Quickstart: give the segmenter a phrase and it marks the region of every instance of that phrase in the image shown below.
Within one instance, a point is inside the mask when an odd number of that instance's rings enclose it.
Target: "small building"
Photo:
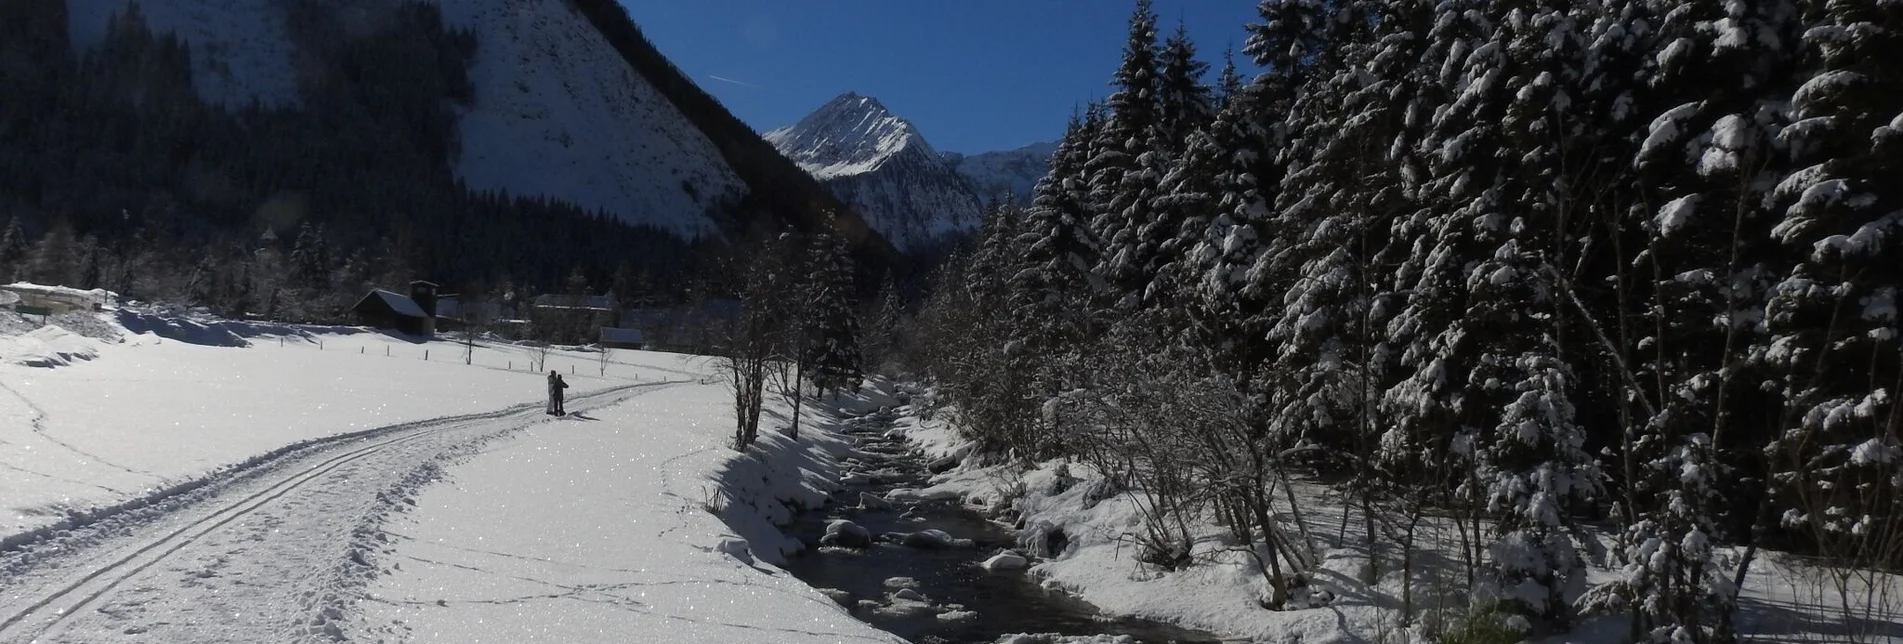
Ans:
[[[644,348],[644,338],[641,329],[610,327],[601,327],[599,337],[600,346],[605,349],[629,349],[638,350]]]
[[[394,330],[404,334],[420,336],[433,336],[435,329],[435,309],[437,302],[437,285],[427,281],[418,280],[411,283],[411,294],[407,296],[396,292],[380,288],[374,289],[352,307],[359,324],[376,328]]]
[[[18,282],[0,287],[4,291],[13,295],[3,299],[17,310],[38,314],[56,314],[78,311],[100,311],[112,298],[113,294],[103,289],[86,290],[60,286],[41,285],[24,282]]]

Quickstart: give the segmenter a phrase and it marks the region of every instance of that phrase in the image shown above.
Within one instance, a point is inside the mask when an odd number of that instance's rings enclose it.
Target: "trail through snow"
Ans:
[[[489,440],[526,427],[552,422],[537,404],[521,404],[489,412],[401,424],[328,439],[259,464],[223,474],[196,491],[140,510],[129,511],[0,556],[0,642],[77,642],[122,641],[135,634],[145,641],[238,642],[286,642],[335,639],[342,634],[340,623],[363,585],[380,573],[375,555],[382,522],[441,472],[441,460],[465,454]],[[630,384],[577,397],[572,406],[581,414],[681,383]]]
[[[383,556],[392,569],[370,585],[360,606],[362,632],[349,632],[351,641],[558,643],[661,641],[673,643],[822,643],[903,641],[855,619],[832,600],[771,563],[769,533],[735,535],[709,508],[724,498],[739,512],[761,512],[778,496],[797,494],[799,488],[763,466],[763,459],[796,463],[799,450],[819,449],[833,440],[814,427],[802,443],[784,442],[777,432],[745,456],[724,446],[732,430],[730,392],[721,384],[677,386],[665,394],[588,412],[577,421],[533,427],[450,469],[443,484],[431,486],[417,497],[416,508],[390,520],[384,529],[391,541]],[[761,484],[757,497],[725,486],[714,474],[727,466]]]

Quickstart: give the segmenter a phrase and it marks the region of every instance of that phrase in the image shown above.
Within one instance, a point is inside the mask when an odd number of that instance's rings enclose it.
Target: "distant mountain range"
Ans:
[[[979,195],[989,201],[1009,201],[1020,204],[1028,204],[1035,184],[1049,173],[1049,161],[1056,148],[1056,141],[1035,143],[1012,150],[991,152],[969,155],[947,152],[944,157],[957,171],[971,179]]]
[[[874,98],[849,92],[832,100],[793,125],[769,131],[764,138],[858,212],[901,252],[918,252],[974,231],[982,221],[984,204],[996,201],[1028,202],[1031,188],[1048,170],[1048,158],[1055,144],[1039,143],[1016,150],[967,156],[936,151],[910,122],[894,114]]]

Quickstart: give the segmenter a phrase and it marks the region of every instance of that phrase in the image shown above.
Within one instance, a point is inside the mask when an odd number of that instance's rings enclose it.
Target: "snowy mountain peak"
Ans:
[[[876,170],[890,158],[907,149],[915,149],[933,157],[937,156],[911,123],[893,114],[875,98],[849,91],[833,99],[794,125],[773,130],[765,134],[764,138],[815,177],[822,180]]]
[[[902,252],[918,252],[978,228],[981,204],[973,183],[950,165],[924,139],[910,122],[891,113],[876,99],[852,91],[836,97],[794,125],[770,131],[762,137],[822,183]]]

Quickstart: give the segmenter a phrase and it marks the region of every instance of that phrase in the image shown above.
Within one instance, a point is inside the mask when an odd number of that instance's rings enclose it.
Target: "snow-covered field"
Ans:
[[[749,456],[730,451],[731,402],[700,357],[616,350],[605,367],[594,353],[557,350],[547,360],[570,381],[570,416],[558,420],[542,413],[545,374],[525,369],[537,350],[513,345],[478,346],[469,365],[454,342],[416,342],[359,329],[277,326],[122,313],[57,316],[52,327],[0,312],[0,494],[7,545],[0,549],[0,641],[460,641],[552,642],[627,641],[894,641],[770,564],[787,544],[767,519],[787,513],[779,498],[817,498],[838,443],[817,432],[798,444],[772,434]],[[747,541],[722,524],[732,518],[770,554],[755,559]]]
[[[544,374],[528,371],[533,351],[507,344],[478,348],[472,365],[464,365],[462,346],[444,341],[417,343],[383,334],[342,328],[319,334],[253,325],[249,339],[184,324],[137,333],[117,324],[94,326],[88,338],[54,326],[0,339],[0,490],[0,534],[10,535],[55,524],[72,512],[116,504],[161,490],[291,443],[377,427],[500,408],[544,399]],[[548,360],[549,367],[567,374],[574,392],[582,393],[628,382],[686,378],[696,368],[687,357],[619,351],[604,376],[596,354],[557,351]],[[246,340],[250,347],[216,346]],[[169,339],[155,330],[193,341]]]

